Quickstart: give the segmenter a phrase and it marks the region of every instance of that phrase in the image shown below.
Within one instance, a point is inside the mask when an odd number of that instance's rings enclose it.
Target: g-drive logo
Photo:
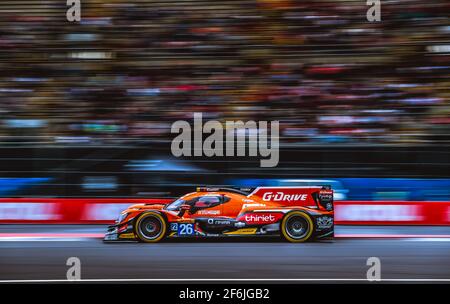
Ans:
[[[202,156],[210,157],[217,156],[221,157],[248,156],[255,157],[259,155],[265,159],[260,160],[260,167],[274,167],[278,165],[279,159],[279,121],[260,121],[257,123],[254,121],[227,121],[223,123],[211,120],[203,123],[202,113],[194,113],[194,122],[193,126],[187,121],[179,120],[172,124],[171,132],[180,134],[172,140],[171,149],[172,154],[176,157],[187,156],[193,156],[197,157]],[[202,134],[208,134],[208,136],[204,139]],[[270,143],[268,138],[270,134]]]
[[[289,201],[287,202],[296,201],[305,201],[307,198],[307,194],[286,194],[282,192],[272,193],[274,192],[265,192],[262,198],[263,201]]]

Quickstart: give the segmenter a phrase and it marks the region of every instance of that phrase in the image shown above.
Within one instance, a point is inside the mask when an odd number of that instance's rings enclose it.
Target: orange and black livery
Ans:
[[[159,242],[166,238],[182,238],[189,237],[194,238],[244,236],[279,236],[290,242],[302,242],[334,236],[334,223],[333,190],[328,186],[310,186],[306,187],[259,187],[254,189],[238,188],[222,188],[200,187],[194,192],[185,195],[168,204],[140,204],[132,205],[122,212],[116,223],[108,228],[104,241],[132,240],[150,243]]]

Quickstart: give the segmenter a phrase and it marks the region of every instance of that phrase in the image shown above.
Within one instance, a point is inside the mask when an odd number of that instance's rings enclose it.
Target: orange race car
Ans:
[[[248,236],[269,236],[278,235],[291,242],[302,242],[334,235],[333,210],[333,192],[330,186],[313,186],[311,187],[260,187],[255,189],[211,188],[199,187],[196,192],[187,194],[169,204],[141,204],[133,205],[122,212],[116,223],[108,228],[104,241],[133,240],[151,243],[174,237],[195,237]]]

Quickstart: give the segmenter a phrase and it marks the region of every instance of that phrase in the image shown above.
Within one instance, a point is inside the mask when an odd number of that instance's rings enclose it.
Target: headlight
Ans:
[[[121,213],[117,221],[117,223],[121,223],[128,215],[128,213]]]

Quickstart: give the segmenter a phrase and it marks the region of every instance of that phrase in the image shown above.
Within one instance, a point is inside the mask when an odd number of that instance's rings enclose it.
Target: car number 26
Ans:
[[[187,235],[194,235],[195,231],[194,230],[194,224],[188,223],[180,223],[178,226],[178,235],[182,236]]]

